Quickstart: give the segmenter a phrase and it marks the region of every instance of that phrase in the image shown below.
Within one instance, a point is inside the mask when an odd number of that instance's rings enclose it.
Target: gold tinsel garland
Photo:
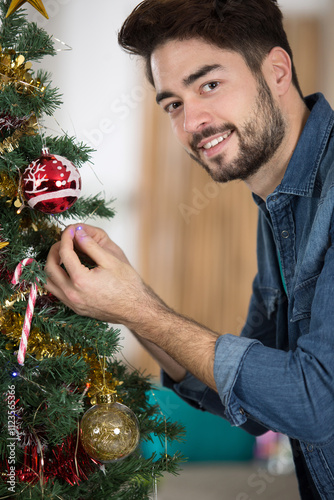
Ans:
[[[3,50],[0,45],[0,89],[9,84],[14,84],[18,93],[32,94],[37,91],[41,93],[45,92],[45,88],[39,79],[34,79],[32,75],[29,71],[33,63],[25,61],[25,57],[21,54],[16,54],[15,49]]]
[[[23,124],[22,126],[14,131],[14,133],[5,139],[0,143],[0,153],[3,154],[6,152],[11,152],[19,146],[19,141],[22,136],[29,136],[36,135],[38,130],[38,124],[36,118],[33,113]],[[1,74],[0,76],[0,82],[1,80]],[[1,86],[0,89],[1,92]]]
[[[11,179],[9,175],[3,172],[0,172],[0,197],[6,197],[12,199],[16,196],[17,190],[17,184]],[[0,144],[0,151],[1,149],[1,142]]]
[[[90,369],[88,377],[85,382],[88,389],[88,395],[91,399],[92,404],[95,404],[95,395],[106,389],[110,392],[116,393],[116,387],[122,383],[114,379],[110,373],[106,373],[99,357],[93,353],[86,349],[82,349],[80,345],[76,345],[72,346],[64,342],[58,336],[55,340],[48,334],[42,332],[37,328],[32,328],[30,332],[28,344],[28,352],[39,360],[50,357],[57,357],[63,354],[68,356],[76,354],[83,358],[89,366]],[[5,308],[0,308],[0,332],[6,336],[9,341],[6,345],[6,349],[13,350],[19,345],[21,337],[24,318],[23,316],[11,310],[11,306],[20,299],[15,293],[5,304]],[[44,321],[49,323],[53,319],[45,316]],[[64,323],[57,323],[58,325],[70,327]]]
[[[37,92],[44,93],[45,88],[39,79],[34,79],[32,75],[29,71],[33,65],[29,62],[25,62],[25,58],[22,54],[18,54],[13,50],[3,50],[0,44],[0,92],[8,85],[14,85],[17,92],[29,95],[33,94]],[[15,130],[15,132],[0,143],[0,153],[13,151],[18,145],[19,139],[24,135],[36,135],[38,126],[35,114],[31,113],[26,119],[21,127]]]

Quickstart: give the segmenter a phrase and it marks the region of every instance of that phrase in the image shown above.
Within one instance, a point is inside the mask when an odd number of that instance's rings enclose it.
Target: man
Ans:
[[[48,290],[79,314],[126,325],[159,362],[163,370],[163,381],[190,404],[220,415],[251,433],[260,434],[269,429],[288,435],[292,443],[301,496],[305,499],[334,499],[334,339],[332,324],[334,305],[333,281],[334,271],[333,225],[334,189],[334,112],[321,94],[303,99],[294,68],[291,51],[282,26],[282,15],[275,0],[145,0],[131,14],[120,31],[119,40],[124,49],[144,57],[148,79],[155,86],[157,103],[169,114],[174,133],[189,154],[219,183],[241,178],[248,185],[259,208],[258,265],[247,321],[240,337],[214,332],[174,312],[145,285],[120,250],[102,230],[88,226],[71,226],[63,232],[61,241],[52,247],[47,262]],[[90,270],[80,263],[76,251],[85,252],[97,265]]]

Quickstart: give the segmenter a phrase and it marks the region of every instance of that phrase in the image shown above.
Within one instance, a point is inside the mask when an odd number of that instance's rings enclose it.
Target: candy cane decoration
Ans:
[[[37,283],[32,283],[29,295],[27,308],[25,316],[22,330],[22,334],[17,358],[19,364],[23,366],[25,358],[27,348],[27,344],[30,332],[33,314],[37,296]],[[14,275],[12,279],[12,284],[18,284],[22,273],[23,267],[32,263],[35,260],[31,258],[26,258],[18,264],[15,270]]]

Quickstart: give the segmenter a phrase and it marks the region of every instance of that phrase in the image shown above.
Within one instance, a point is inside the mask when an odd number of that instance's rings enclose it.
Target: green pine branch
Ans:
[[[15,50],[18,54],[23,54],[26,60],[38,62],[46,55],[55,56],[56,52],[52,38],[44,29],[39,28],[36,23],[31,23],[24,25],[19,38],[16,43]]]
[[[15,47],[15,44],[19,38],[27,23],[26,18],[26,12],[24,9],[20,9],[15,12],[8,18],[5,17],[11,2],[11,0],[5,0],[0,2],[0,15],[2,22],[0,28],[0,45],[5,49],[11,49]]]
[[[2,21],[0,28],[0,44],[3,50],[14,50],[16,53],[24,56],[26,61],[33,61],[37,62],[47,55],[55,56],[56,52],[52,38],[43,28],[41,28],[34,22],[28,23],[26,19],[26,11],[22,8],[17,10],[7,18],[5,17],[9,7],[11,0],[1,1],[0,8],[0,17]]]

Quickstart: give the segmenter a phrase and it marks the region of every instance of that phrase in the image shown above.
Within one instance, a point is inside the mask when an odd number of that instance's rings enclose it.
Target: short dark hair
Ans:
[[[284,49],[291,58],[292,66],[292,81],[302,98],[302,94],[293,61],[293,55],[283,25],[283,15],[277,4],[277,0],[143,0],[133,11],[125,21],[118,35],[119,44],[129,53],[143,57],[145,61],[148,80],[154,85],[151,67],[151,55],[155,49],[170,40],[184,40],[192,38],[199,38],[218,47],[240,53],[251,70],[255,75],[260,72],[264,59],[273,47],[278,46]]]

